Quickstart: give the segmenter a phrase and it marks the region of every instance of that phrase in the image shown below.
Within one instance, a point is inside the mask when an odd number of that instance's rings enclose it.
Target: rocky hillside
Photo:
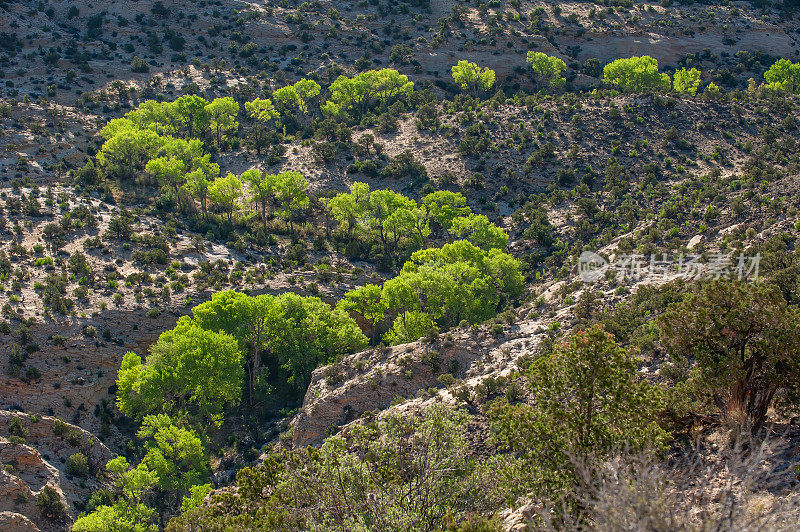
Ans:
[[[618,456],[632,481],[663,495],[664,506],[632,512],[681,515],[676,496],[702,477],[679,478],[681,459],[709,460],[719,492],[751,509],[719,527],[732,530],[751,522],[776,530],[794,504],[797,430],[795,335],[799,291],[797,175],[800,170],[800,14],[793,2],[593,1],[550,2],[409,0],[224,2],[218,1],[0,2],[0,441],[0,530],[109,530],[123,520],[136,530],[240,529],[487,530],[545,529],[602,528],[603,505],[625,493],[604,476],[614,448],[659,449],[659,457]],[[570,397],[545,401],[547,379],[536,371],[576,354],[585,330],[609,333],[624,357],[593,335],[619,382],[630,382],[644,419],[607,420],[610,432],[571,440],[569,410],[545,417]],[[720,497],[703,492],[683,527],[717,522]],[[768,463],[780,472],[737,488],[724,469],[739,459],[744,472]],[[404,468],[421,456],[441,458],[441,471],[457,471],[465,492],[446,474],[409,481],[430,466]],[[330,470],[361,463],[362,484],[336,491]],[[417,481],[446,497],[394,504]],[[635,71],[616,77],[606,64],[645,57]],[[552,523],[546,517],[558,491],[574,496]],[[762,455],[734,456],[745,433],[762,447]],[[651,466],[679,487],[672,491],[639,475]],[[724,307],[724,324],[686,308]],[[739,333],[747,327],[736,359],[719,366]],[[351,496],[367,510],[331,511]],[[544,53],[552,72],[534,66],[535,53]],[[587,282],[587,260],[603,268]],[[585,464],[568,463],[577,444]],[[463,60],[472,78],[451,70]],[[286,493],[300,493],[284,513]]]

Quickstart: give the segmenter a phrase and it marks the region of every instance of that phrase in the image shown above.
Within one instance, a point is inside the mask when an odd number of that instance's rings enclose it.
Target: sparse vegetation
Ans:
[[[137,531],[214,529],[417,530],[583,529],[781,529],[798,506],[790,490],[797,472],[796,455],[782,444],[797,440],[798,354],[796,326],[800,306],[797,177],[800,167],[798,9],[793,2],[566,2],[529,6],[516,0],[447,4],[416,0],[358,2],[344,7],[310,2],[143,4],[101,2],[92,5],[4,4],[0,37],[0,241],[0,435],[7,443],[0,469],[13,478],[13,507],[42,530]]]

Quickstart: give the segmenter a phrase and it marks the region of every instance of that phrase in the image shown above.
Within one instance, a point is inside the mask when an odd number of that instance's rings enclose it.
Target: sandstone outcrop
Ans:
[[[114,455],[106,446],[90,433],[74,425],[62,422],[50,416],[37,417],[17,412],[0,411],[0,530],[25,530],[60,531],[77,516],[79,508],[92,491],[105,487],[97,474]],[[36,503],[36,498],[46,486],[52,487],[58,494],[66,508],[66,518],[60,520],[45,516]],[[79,453],[87,457],[88,471],[85,475],[68,470],[69,457]]]

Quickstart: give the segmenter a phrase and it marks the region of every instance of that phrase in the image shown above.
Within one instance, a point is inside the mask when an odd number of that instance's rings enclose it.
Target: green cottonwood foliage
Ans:
[[[673,87],[676,92],[681,93],[687,93],[695,96],[700,83],[701,72],[695,68],[687,69],[683,68],[676,71],[673,77]]]
[[[208,195],[213,203],[219,206],[223,212],[227,214],[228,221],[231,222],[234,214],[238,209],[240,199],[243,195],[243,184],[240,178],[232,173],[228,173],[227,175],[218,177],[208,185]]]
[[[649,56],[644,56],[618,59],[604,66],[604,81],[617,86],[627,92],[664,91],[668,91],[671,86],[669,74],[660,73],[657,60]]]
[[[211,301],[196,306],[193,310],[193,317],[200,328],[222,334],[228,334],[237,339],[242,350],[248,354],[252,386],[266,380],[265,370],[271,371],[273,377],[270,381],[272,385],[288,384],[292,392],[302,392],[307,387],[312,371],[322,364],[329,363],[344,354],[358,351],[367,345],[367,340],[355,322],[344,310],[331,307],[316,297],[304,297],[291,293],[286,293],[276,296],[266,294],[254,297],[231,291],[215,293]]]
[[[172,102],[145,101],[136,109],[127,113],[124,118],[110,120],[100,132],[105,142],[97,155],[98,164],[108,173],[123,178],[131,178],[145,169],[147,163],[154,159],[161,159],[160,165],[152,167],[155,175],[169,178],[167,182],[158,184],[174,186],[180,185],[185,174],[210,165],[209,155],[204,153],[202,139],[216,130],[218,139],[228,130],[235,127],[235,115],[238,111],[238,105],[229,98],[215,100],[211,102],[197,96],[190,95],[181,97]]]
[[[274,215],[291,222],[294,214],[309,207],[310,201],[307,195],[308,181],[300,172],[292,171],[285,171],[275,175],[261,172],[255,168],[246,171],[240,176],[242,180],[249,185],[250,198],[257,206],[265,226]]]
[[[224,407],[238,405],[245,382],[245,364],[249,377],[247,388],[251,399],[271,393],[275,384],[294,394],[305,390],[313,370],[321,364],[330,363],[343,354],[357,351],[367,345],[367,340],[355,322],[343,309],[333,308],[314,297],[304,297],[291,293],[251,297],[233,290],[214,293],[212,300],[194,307],[192,317],[182,317],[175,328],[162,334],[144,363],[135,353],[125,354],[117,379],[118,390],[117,403],[122,412],[138,419],[147,414],[160,412],[220,421]]]
[[[203,445],[198,435],[191,430],[177,426],[168,415],[146,415],[137,436],[145,441],[145,453],[138,466],[132,467],[124,456],[117,457],[106,464],[107,473],[112,477],[117,492],[116,499],[99,506],[76,521],[73,530],[80,532],[154,532],[159,529],[155,523],[156,507],[163,512],[180,508],[182,496],[189,493],[208,492],[210,485],[206,483],[210,470]]]
[[[535,75],[541,80],[548,83],[554,87],[561,87],[566,83],[566,79],[562,75],[566,67],[564,61],[556,57],[550,56],[542,52],[529,51],[527,54],[527,61],[530,65]]]
[[[164,332],[152,347],[150,354],[144,362],[140,356],[132,352],[125,354],[117,378],[117,405],[124,414],[137,419],[151,413],[185,414],[219,422],[225,406],[236,406],[240,400],[243,381],[243,356],[235,338],[227,334],[203,329],[193,320],[183,316],[174,329]]]
[[[764,77],[769,87],[775,89],[789,92],[795,94],[800,93],[800,63],[794,63],[786,59],[779,59],[765,72]]]
[[[312,80],[302,79],[293,85],[287,86],[276,90],[273,94],[273,98],[278,105],[282,108],[284,114],[292,113],[297,120],[301,122],[305,121],[310,111],[309,104],[320,94],[321,88],[319,84]]]
[[[499,249],[484,250],[463,239],[440,247],[416,251],[405,264],[397,277],[385,282],[380,291],[374,284],[349,292],[339,304],[341,308],[356,312],[373,325],[388,316],[395,316],[392,329],[386,336],[387,341],[395,344],[416,340],[435,327],[449,328],[462,322],[477,323],[493,317],[503,305],[521,295],[524,288],[524,279],[519,270],[519,262]]]
[[[394,191],[386,190],[371,191],[367,183],[357,182],[350,186],[350,193],[340,193],[326,201],[326,205],[331,215],[339,223],[339,228],[349,239],[370,242],[378,242],[385,252],[398,253],[403,250],[409,253],[427,244],[431,236],[446,238],[463,238],[484,249],[505,249],[508,242],[508,235],[484,216],[472,213],[463,194],[447,191],[436,191],[425,196],[419,203]]]
[[[487,91],[494,85],[496,76],[494,70],[487,68],[482,69],[477,64],[463,60],[459,60],[457,64],[452,66],[451,73],[453,79],[463,90],[472,92],[476,94],[480,91]]]
[[[329,88],[329,98],[321,109],[325,115],[339,116],[345,113],[363,113],[377,101],[384,105],[387,105],[413,93],[414,85],[407,77],[392,69],[381,69],[363,72],[351,78],[343,75],[338,77]]]

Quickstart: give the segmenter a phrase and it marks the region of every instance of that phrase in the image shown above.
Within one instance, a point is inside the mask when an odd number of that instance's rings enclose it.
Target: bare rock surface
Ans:
[[[77,509],[93,491],[105,487],[104,483],[97,478],[97,474],[114,455],[106,446],[90,433],[74,425],[61,422],[50,416],[36,417],[25,414],[0,410],[0,530],[25,530],[60,531],[77,517]],[[66,519],[53,519],[44,515],[36,503],[36,498],[48,485],[56,490],[66,508]],[[88,472],[75,475],[67,467],[69,457],[80,453],[87,458]]]
[[[456,400],[445,384],[449,379],[440,377],[447,373],[467,387],[474,387],[486,378],[508,375],[518,369],[516,363],[519,357],[534,351],[545,334],[549,323],[569,317],[566,309],[552,316],[525,318],[509,326],[495,326],[491,332],[487,326],[456,330],[431,342],[424,340],[382,349],[373,349],[349,356],[338,363],[315,370],[302,407],[291,423],[293,446],[317,445],[335,428],[349,423],[366,413],[377,413],[395,404],[410,407],[406,403],[422,390],[428,390],[450,403]]]
[[[0,511],[0,529],[6,532],[39,532],[40,530],[31,520],[23,515],[14,512],[6,511]]]

